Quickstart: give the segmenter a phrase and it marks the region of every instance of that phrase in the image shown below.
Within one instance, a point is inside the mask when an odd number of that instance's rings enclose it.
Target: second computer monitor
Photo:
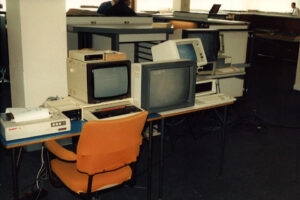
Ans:
[[[190,38],[186,39],[169,40],[154,46],[151,49],[152,53],[153,61],[163,61],[173,59],[188,59],[193,61],[197,63],[197,67],[199,67],[207,64],[207,61],[204,49],[201,40],[198,38]]]
[[[202,42],[203,46],[206,56],[208,62],[210,62],[217,61],[218,57],[218,52],[220,48],[220,44],[219,31],[217,30],[213,30],[201,29],[203,30],[195,29],[191,29],[189,30],[183,30],[182,35],[183,38],[200,38]]]
[[[154,62],[137,63],[133,64],[131,73],[132,97],[135,105],[144,109],[151,113],[156,113],[181,108],[192,106],[194,105],[195,97],[196,69],[196,63],[190,60],[182,59],[178,60],[174,60]]]

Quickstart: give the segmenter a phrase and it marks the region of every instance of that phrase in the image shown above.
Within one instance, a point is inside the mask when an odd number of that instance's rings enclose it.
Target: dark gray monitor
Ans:
[[[217,30],[210,30],[200,29],[202,30],[190,29],[191,30],[185,29],[187,30],[183,30],[182,35],[183,38],[200,38],[205,52],[206,58],[208,62],[216,61],[218,58],[218,52],[220,48],[220,44],[219,31]]]
[[[142,67],[142,72],[141,76],[142,80],[141,91],[141,107],[149,111],[149,113],[155,113],[174,109],[186,107],[194,105],[195,97],[196,62],[188,60],[181,60],[176,62],[156,62],[144,64]]]

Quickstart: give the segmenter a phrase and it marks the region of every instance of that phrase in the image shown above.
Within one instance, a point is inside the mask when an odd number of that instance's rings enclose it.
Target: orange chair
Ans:
[[[51,141],[45,142],[46,148],[60,159],[54,159],[50,161],[51,168],[55,175],[70,189],[76,193],[89,195],[94,192],[121,184],[132,178],[132,170],[129,164],[136,162],[142,142],[142,135],[141,135],[148,113],[145,111],[131,116],[122,118],[109,120],[90,121],[85,123],[79,138],[76,154],[62,147],[55,141]]]

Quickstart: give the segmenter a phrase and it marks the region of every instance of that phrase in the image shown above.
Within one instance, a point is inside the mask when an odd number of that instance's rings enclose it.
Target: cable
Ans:
[[[42,185],[44,180],[47,180],[48,176],[48,174],[45,166],[44,157],[44,146],[42,146],[41,153],[41,166],[37,174],[36,179],[36,184],[35,184],[37,188],[38,192],[36,198],[35,196],[35,200],[38,200],[39,196],[40,197],[42,190],[42,186],[40,185]]]
[[[22,149],[24,148],[20,147],[20,150],[18,155],[17,162],[16,162],[18,166],[22,152]]]
[[[41,153],[41,166],[37,174],[36,179],[36,183],[37,189],[40,189],[39,184],[39,177],[42,171],[43,171],[44,163],[43,153],[44,151],[44,146],[42,146]]]

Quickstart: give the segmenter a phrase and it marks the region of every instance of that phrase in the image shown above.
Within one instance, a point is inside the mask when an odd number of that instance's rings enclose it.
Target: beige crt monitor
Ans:
[[[203,67],[203,66],[207,64],[207,60],[203,46],[200,38],[185,38],[187,39],[183,39],[169,40],[154,46],[153,45],[151,49],[152,53],[153,61],[162,61],[178,59],[188,59],[193,61],[196,62],[197,66],[197,72],[198,72],[202,71]]]
[[[105,61],[93,62],[93,63],[82,61],[76,59],[68,58],[67,61],[68,95],[87,104],[101,103],[105,101],[109,101],[125,99],[130,97],[130,70],[131,64],[129,60],[111,61],[107,62]]]

